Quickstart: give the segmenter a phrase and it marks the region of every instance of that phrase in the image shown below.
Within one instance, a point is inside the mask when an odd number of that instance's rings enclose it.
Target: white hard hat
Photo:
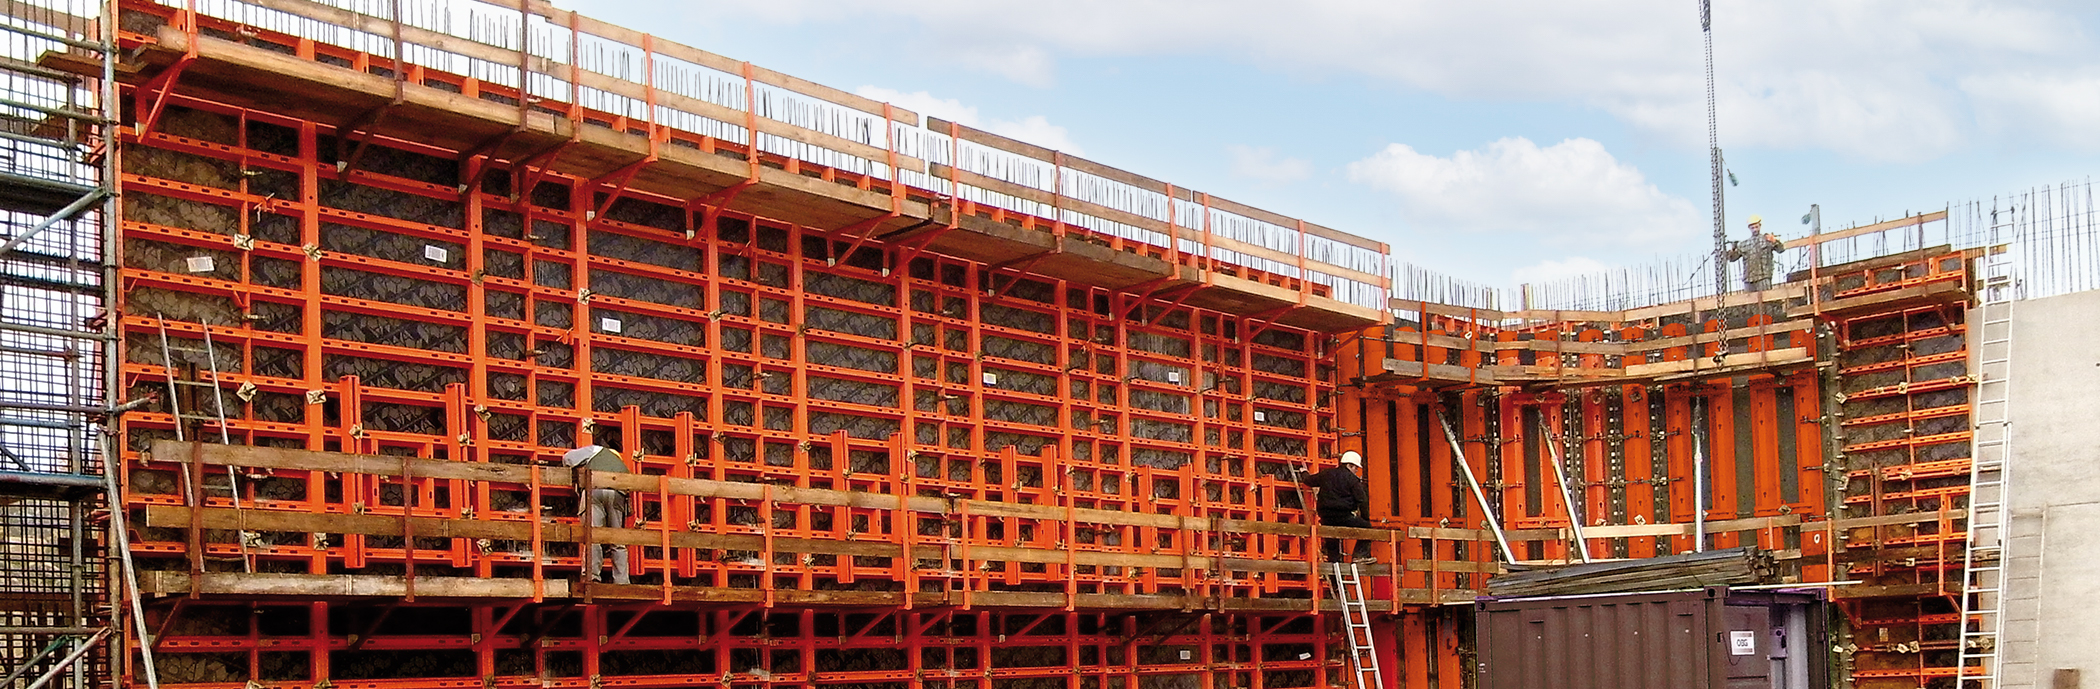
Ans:
[[[592,444],[565,452],[563,456],[563,466],[568,467],[578,466],[586,462],[605,449],[601,445]]]
[[[1363,466],[1363,462],[1361,454],[1352,450],[1343,452],[1340,459],[1341,464],[1346,465]]]

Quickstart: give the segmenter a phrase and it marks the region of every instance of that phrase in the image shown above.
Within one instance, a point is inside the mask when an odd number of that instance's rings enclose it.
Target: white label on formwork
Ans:
[[[604,332],[617,334],[622,332],[623,328],[623,323],[619,320],[612,318],[601,318],[601,328]]]
[[[1736,656],[1747,656],[1756,654],[1756,633],[1752,631],[1729,631],[1730,654]]]
[[[214,257],[207,255],[201,255],[186,258],[186,269],[191,273],[207,273],[215,270],[215,261]]]
[[[982,384],[988,386],[996,386],[998,383],[998,375],[993,372],[984,372],[982,375]]]
[[[426,258],[434,262],[443,263],[447,262],[449,257],[449,252],[446,248],[439,246],[426,244],[423,253]]]
[[[1182,381],[1182,374],[1178,371],[1169,371],[1167,374],[1167,382],[1174,384],[1180,384]]]
[[[1257,410],[1253,412],[1253,419],[1257,422],[1266,422],[1267,420],[1266,412]]]
[[[1187,661],[1192,659],[1192,651],[1184,649],[1178,651],[1178,656],[1180,660]]]

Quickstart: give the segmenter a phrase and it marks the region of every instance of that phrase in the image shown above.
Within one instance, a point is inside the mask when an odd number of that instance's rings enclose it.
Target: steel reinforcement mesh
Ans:
[[[983,265],[923,254],[903,264],[890,246],[842,259],[847,243],[824,232],[628,192],[606,207],[611,191],[553,171],[492,168],[465,194],[449,153],[395,140],[371,144],[350,171],[325,126],[304,141],[296,120],[176,96],[151,140],[131,140],[125,210],[125,385],[162,398],[125,419],[132,507],[186,501],[179,458],[146,456],[152,441],[174,437],[179,404],[186,435],[217,441],[222,415],[233,443],[506,463],[549,462],[562,451],[591,441],[620,449],[644,472],[735,482],[1226,518],[1300,521],[1296,487],[1281,466],[1331,460],[1336,440],[1324,336],[1188,308],[1168,308],[1109,290],[987,270]],[[687,586],[935,592],[969,584],[989,591],[1192,592],[1308,596],[1303,576],[924,558],[777,553],[770,564],[754,549],[637,547],[641,581]],[[734,500],[637,498],[636,515],[687,533],[742,534],[769,524],[776,537],[902,539],[905,532],[1012,547],[1053,548],[1067,538],[1107,552],[1149,552],[1158,537],[1195,547],[1195,535],[1109,524],[1062,538],[1055,526],[990,516],[908,525],[898,515],[820,506],[763,511]],[[317,530],[207,530],[208,570],[332,574],[403,574],[408,565],[401,537],[328,532]],[[378,477],[211,469],[202,485],[209,502],[311,514],[401,510],[400,486]],[[576,544],[418,537],[419,575],[493,578],[574,577],[581,565]],[[419,489],[415,507],[462,520],[531,512],[574,520],[574,493],[550,486],[536,508],[522,485],[470,489],[437,481]],[[158,523],[144,527],[138,550],[145,568],[185,570],[186,528]],[[1217,554],[1251,560],[1304,559],[1296,539],[1222,539]],[[511,184],[532,178],[533,190],[513,198]]]

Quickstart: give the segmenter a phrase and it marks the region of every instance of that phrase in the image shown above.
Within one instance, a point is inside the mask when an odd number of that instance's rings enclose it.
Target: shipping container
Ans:
[[[1476,603],[1479,689],[1822,689],[1829,686],[1827,654],[1816,650],[1829,647],[1824,598],[1816,591],[1743,591],[1711,586],[1702,590],[1589,596],[1484,599]]]

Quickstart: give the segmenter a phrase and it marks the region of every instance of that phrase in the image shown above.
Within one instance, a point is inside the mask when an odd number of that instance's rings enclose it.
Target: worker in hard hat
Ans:
[[[1376,528],[1363,514],[1370,502],[1362,455],[1354,450],[1343,452],[1338,465],[1302,479],[1305,484],[1316,488],[1316,509],[1320,525],[1331,527]],[[1341,548],[1343,538],[1324,538],[1322,546],[1328,562],[1342,562]],[[1360,564],[1376,561],[1371,557],[1372,541],[1357,539],[1353,552],[1353,559]]]
[[[630,511],[630,499],[624,491],[594,486],[579,502],[579,516],[587,519],[589,526],[607,528],[627,528]],[[593,539],[584,550],[582,561],[582,581],[599,581],[604,562],[601,558],[601,548],[610,547],[613,570],[612,583],[630,584],[630,566],[628,548],[620,543],[601,547],[602,539]],[[594,444],[570,450],[563,455],[563,464],[580,472],[589,471],[620,473],[632,473],[618,451]],[[584,485],[580,479],[576,485]]]
[[[1723,254],[1725,261],[1743,261],[1743,283],[1746,290],[1754,292],[1770,289],[1776,261],[1776,254],[1785,248],[1784,244],[1776,235],[1762,231],[1762,215],[1751,215],[1749,221],[1750,238],[1733,242]]]

